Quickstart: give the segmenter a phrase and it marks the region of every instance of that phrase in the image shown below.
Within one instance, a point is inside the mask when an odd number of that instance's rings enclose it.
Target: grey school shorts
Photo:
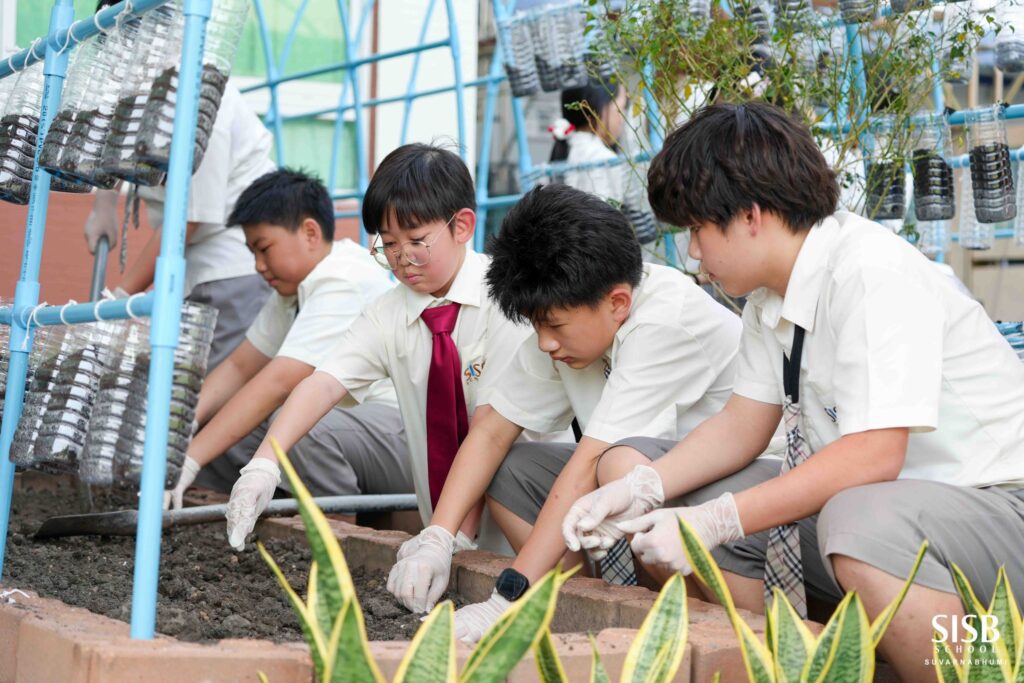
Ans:
[[[863,562],[901,579],[909,574],[921,542],[927,538],[930,544],[914,583],[945,592],[955,592],[949,567],[955,563],[964,573],[982,602],[989,604],[1000,565],[1004,565],[1015,595],[1024,595],[1024,488],[1011,491],[996,487],[980,488],[962,487],[930,481],[906,479],[848,488],[831,498],[818,515],[798,521],[807,595],[835,602],[843,596],[828,563],[821,558],[831,555],[844,555]],[[666,507],[701,504],[726,492],[739,492],[779,475],[781,461],[760,458],[735,474],[666,503]],[[712,554],[722,569],[748,578],[763,579],[768,531],[763,531],[715,549]],[[629,446],[655,461],[676,445],[675,441],[640,437],[621,441],[615,446]]]

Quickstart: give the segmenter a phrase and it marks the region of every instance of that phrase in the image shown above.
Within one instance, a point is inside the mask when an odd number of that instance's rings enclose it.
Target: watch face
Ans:
[[[515,601],[525,593],[529,588],[529,580],[522,574],[515,570],[507,567],[499,576],[496,583],[496,590],[501,596],[510,601]]]

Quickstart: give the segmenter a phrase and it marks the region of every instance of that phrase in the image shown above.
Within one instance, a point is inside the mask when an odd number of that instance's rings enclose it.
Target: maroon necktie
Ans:
[[[426,309],[422,312],[421,317],[433,335],[432,354],[428,378],[426,408],[427,457],[429,486],[432,507],[436,506],[445,481],[460,445],[468,431],[468,419],[462,383],[460,356],[454,342],[450,336],[458,316],[460,305],[453,303]]]

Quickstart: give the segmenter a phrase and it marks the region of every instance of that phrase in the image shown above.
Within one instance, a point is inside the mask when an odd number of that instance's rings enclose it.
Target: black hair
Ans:
[[[772,104],[753,102],[744,104],[716,104],[703,108],[666,138],[663,148],[652,161],[648,174],[648,191],[651,206],[660,220],[683,228],[707,221],[723,229],[741,211],[751,209],[754,204],[779,216],[792,232],[804,231],[835,212],[839,194],[835,173],[829,166],[807,127]]]
[[[609,103],[613,102],[621,87],[620,83],[614,76],[604,77],[592,76],[585,86],[564,89],[561,94],[561,102],[562,116],[578,130],[591,129],[600,124],[593,120],[595,115],[599,117]],[[569,147],[567,140],[556,140],[551,150],[550,161],[564,161],[568,156]]]
[[[117,4],[120,0],[98,0],[95,12],[98,12],[107,7]]]
[[[386,156],[376,170],[369,184],[362,203],[363,224],[368,233],[377,234],[390,216],[400,229],[407,230],[438,220],[446,222],[461,209],[476,209],[475,189],[468,168],[457,154],[437,146],[420,143],[414,143],[400,146]]]
[[[305,172],[283,168],[265,174],[256,179],[241,193],[228,219],[227,225],[250,225],[265,223],[283,227],[294,233],[306,218],[311,218],[318,224],[325,241],[333,242],[335,228],[334,205],[324,184],[316,177]]]
[[[634,287],[639,284],[642,274],[641,250],[633,229],[622,213],[599,197],[563,184],[552,184],[538,187],[526,193],[511,209],[503,220],[499,234],[490,241],[492,260],[486,275],[490,293],[506,317],[514,321],[544,322],[556,307],[596,306],[613,287],[624,283]]]

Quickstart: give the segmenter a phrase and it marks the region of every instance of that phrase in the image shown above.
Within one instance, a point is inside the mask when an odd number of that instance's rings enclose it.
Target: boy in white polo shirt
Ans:
[[[493,410],[475,423],[453,466],[430,526],[408,544],[417,546],[394,565],[388,586],[410,610],[428,611],[449,582],[450,552],[437,552],[437,545],[451,544],[455,531],[484,491],[494,517],[519,555],[489,601],[461,608],[456,614],[456,635],[475,642],[517,595],[505,585],[513,580],[522,593],[564,556],[559,526],[571,502],[596,486],[598,458],[611,444],[630,435],[677,440],[722,407],[732,391],[733,365],[741,332],[740,318],[713,300],[688,277],[675,269],[642,263],[641,248],[627,219],[616,209],[589,193],[557,183],[530,191],[510,210],[492,247],[493,259],[487,275],[490,291],[508,318],[532,322],[535,332],[520,345],[513,360],[484,399]],[[581,433],[578,444],[541,443],[511,444],[524,428],[542,432],[566,429],[575,418]]]
[[[227,493],[265,433],[271,415],[301,380],[312,374],[363,309],[393,286],[365,249],[348,239],[334,241],[334,210],[328,192],[320,181],[302,173],[283,169],[263,175],[242,192],[230,220],[244,231],[245,241],[255,258],[256,273],[275,290],[247,331],[246,338],[204,382],[197,409],[197,419],[202,426],[189,447],[180,479],[166,501],[180,508],[182,493],[193,483]],[[332,409],[292,451],[293,462],[314,495],[411,492],[412,487],[401,423],[391,383],[382,382],[373,388],[373,400],[357,407]],[[234,537],[231,544],[241,547],[242,540]]]
[[[278,468],[268,438],[275,437],[283,449],[290,450],[336,402],[347,396],[366,401],[375,382],[389,378],[394,383],[409,445],[412,476],[422,518],[428,520],[458,447],[468,430],[469,420],[479,417],[479,397],[530,330],[510,322],[487,294],[484,278],[489,258],[467,248],[476,226],[475,195],[472,179],[463,161],[451,151],[424,144],[408,144],[390,153],[376,169],[362,204],[363,225],[373,237],[372,250],[380,266],[394,274],[400,284],[366,307],[311,376],[300,383],[277,415],[247,468]],[[471,547],[479,527],[481,544],[500,549],[503,538],[499,530],[471,514],[458,535],[458,548]],[[269,500],[269,493],[251,507],[257,516]],[[269,492],[276,483],[276,475],[264,483]]]
[[[880,644],[903,681],[930,678],[933,616],[958,620],[963,611],[950,578],[950,564],[958,564],[986,605],[1002,564],[1019,596],[1024,590],[1024,368],[979,305],[960,292],[914,248],[876,223],[834,209],[839,187],[807,128],[768,104],[710,106],[669,136],[651,167],[648,190],[659,218],[692,229],[690,253],[730,295],[748,294],[734,394],[724,409],[668,451],[663,445],[613,449],[605,457],[610,475],[632,472],[578,501],[563,527],[568,547],[604,547],[622,533],[633,534],[633,551],[649,566],[688,573],[675,517],[687,518],[713,552],[740,607],[763,610],[766,585],[783,589],[800,610],[808,595],[833,600],[856,589],[873,619],[896,594],[923,539],[931,543],[915,583]],[[789,438],[783,467],[756,460],[757,445],[784,412]],[[659,501],[681,496],[686,506],[647,512],[629,481],[653,482]]]

